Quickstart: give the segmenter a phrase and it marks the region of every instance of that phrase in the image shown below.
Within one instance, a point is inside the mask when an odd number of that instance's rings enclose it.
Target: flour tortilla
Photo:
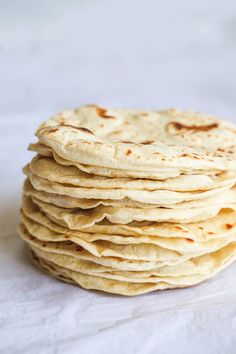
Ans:
[[[57,227],[54,228],[49,224],[44,225],[29,218],[22,212],[21,215],[21,221],[28,233],[41,240],[44,241],[54,242],[69,241],[76,243],[93,254],[99,256],[103,254],[104,248],[111,249],[116,248],[112,244],[125,246],[126,245],[138,245],[134,247],[144,248],[148,245],[155,249],[156,246],[183,254],[189,254],[193,255],[203,253],[208,253],[223,247],[228,243],[236,241],[236,237],[235,232],[228,233],[228,235],[224,237],[209,240],[204,242],[194,241],[184,238],[166,238],[145,236],[137,237],[130,237],[117,235],[97,234],[93,234],[81,232],[74,233],[74,232],[65,228],[58,230]]]
[[[38,190],[33,187],[28,178],[24,182],[23,190],[25,195],[30,197],[31,196],[35,197],[40,200],[54,205],[59,207],[66,208],[74,208],[89,209],[94,208],[100,205],[106,206],[139,208],[146,209],[163,207],[162,205],[158,204],[152,204],[136,202],[126,198],[119,200],[112,200],[84,199],[74,198],[69,196],[59,195]],[[165,205],[165,208],[171,209],[174,208],[180,209],[209,207],[214,206],[212,207],[220,206],[226,208],[230,206],[235,203],[236,199],[236,186],[220,194],[204,199],[197,200],[175,204]]]
[[[53,157],[55,161],[64,166],[76,166],[79,170],[87,173],[96,175],[101,176],[116,178],[127,178],[125,177],[134,178],[139,178],[155,180],[164,180],[168,178],[178,177],[181,173],[181,171],[176,169],[164,169],[156,171],[139,171],[123,169],[122,170],[97,166],[82,164],[67,160],[61,157],[54,151],[49,147],[38,142],[33,144],[30,144],[28,150],[36,152],[40,155],[48,157]],[[222,172],[219,170],[211,170],[206,172],[208,174],[216,174]],[[201,171],[198,172],[201,173]]]
[[[180,284],[184,281],[186,286],[186,281],[191,282],[202,277],[210,277],[212,273],[215,274],[231,263],[236,259],[236,243],[232,243],[216,252],[196,258],[191,262],[195,265],[192,268],[192,273],[190,273],[187,267],[191,261],[187,261],[181,264],[174,266],[168,266],[157,269],[144,272],[135,272],[117,271],[111,268],[101,266],[97,266],[91,262],[82,261],[74,258],[43,251],[35,247],[31,247],[37,255],[55,264],[77,272],[80,272],[84,274],[93,275],[105,278],[118,280],[119,281],[143,283],[157,283],[162,281],[173,284]]]
[[[97,224],[92,227],[88,227],[80,230],[70,230],[66,227],[60,225],[47,218],[45,214],[41,212],[38,206],[29,198],[23,198],[22,211],[29,219],[59,233],[65,233],[68,235],[74,235],[80,237],[81,233],[89,234],[93,237],[98,234],[117,236],[124,237],[125,239],[130,238],[150,237],[155,240],[157,238],[167,238],[172,245],[171,239],[182,239],[188,243],[194,243],[190,241],[198,243],[205,242],[220,238],[230,237],[236,231],[236,212],[229,209],[224,209],[215,217],[199,223],[187,224],[147,222],[133,222],[126,225],[115,224],[105,221]]]
[[[51,150],[52,153],[51,157],[53,157],[55,161],[61,165],[68,166],[75,166],[80,170],[87,173],[91,174],[104,176],[114,178],[124,177],[139,178],[154,180],[165,180],[169,178],[173,178],[182,175],[216,175],[222,172],[221,170],[217,169],[197,170],[191,169],[187,170],[183,169],[165,168],[158,169],[158,171],[139,171],[123,169],[117,169],[105,167],[89,165],[86,165],[66,160],[59,156],[55,151]]]
[[[107,200],[105,199],[120,200],[126,198],[143,203],[157,204],[164,205],[180,203],[186,201],[198,200],[203,199],[220,194],[221,193],[228,190],[233,187],[234,183],[230,185],[205,191],[191,192],[179,192],[164,190],[152,190],[154,191],[141,190],[107,189],[77,187],[72,185],[53,182],[51,182],[32,173],[28,167],[25,167],[23,171],[27,176],[35,189],[50,193],[71,196],[75,198],[98,199]]]
[[[70,284],[79,285],[86,289],[90,289],[102,291],[110,293],[128,296],[132,296],[146,293],[151,291],[168,289],[175,288],[173,285],[164,283],[152,284],[137,284],[122,282],[118,282],[113,280],[105,279],[97,277],[85,275],[81,273],[71,271],[62,267],[57,266],[54,264],[43,259],[38,257],[35,252],[31,252],[31,258],[33,262],[39,269],[43,271],[47,274],[65,282]]]
[[[235,242],[230,243],[215,252],[210,253],[184,260],[183,262],[167,262],[166,264],[162,262],[149,262],[134,260],[129,260],[113,257],[97,257],[92,255],[88,252],[77,246],[67,242],[45,242],[38,239],[29,234],[24,226],[20,225],[18,228],[19,235],[33,248],[38,251],[51,253],[57,256],[68,258],[69,257],[73,263],[78,259],[78,263],[90,265],[90,269],[97,273],[105,271],[115,272],[119,274],[121,272],[129,277],[137,278],[142,277],[149,277],[150,275],[165,276],[174,276],[200,274],[207,274],[212,271],[218,264],[219,259],[221,259],[223,252],[223,258],[227,260],[227,252],[230,257],[232,246],[235,246]]]
[[[148,261],[137,259],[128,259],[117,257],[108,256],[104,257],[98,257],[85,250],[81,247],[77,245],[70,242],[44,242],[28,233],[24,225],[20,224],[17,229],[18,233],[23,240],[28,244],[33,247],[38,248],[42,250],[57,254],[62,254],[74,257],[80,259],[88,261],[101,265],[111,267],[115,269],[133,271],[142,271],[154,269],[169,265],[175,265],[183,262],[189,259],[185,256],[179,257],[175,257],[175,259],[169,260],[164,261],[166,262],[158,261]]]
[[[29,145],[28,150],[36,152],[40,155],[53,158],[58,164],[65,166],[75,166],[81,171],[91,174],[108,177],[114,178],[124,178],[128,177],[135,178],[139,178],[155,180],[165,180],[165,179],[177,177],[181,175],[217,175],[223,171],[218,169],[196,170],[191,169],[185,170],[170,168],[158,169],[158,171],[137,171],[133,170],[121,169],[108,168],[99,166],[87,165],[78,163],[64,159],[57,154],[52,148],[41,143],[37,142]]]
[[[96,257],[117,257],[125,260],[140,261],[160,262],[164,264],[181,263],[188,259],[212,252],[213,252],[223,247],[231,242],[235,241],[235,234],[230,238],[221,239],[220,241],[211,243],[204,247],[200,247],[192,253],[182,253],[161,247],[157,245],[148,243],[132,244],[124,244],[126,245],[112,243],[112,240],[108,241],[101,240],[90,242],[84,239],[76,237],[64,238],[63,242],[58,240],[57,236],[62,239],[61,235],[54,233],[50,230],[40,224],[36,225],[24,220],[24,223],[21,224],[21,228],[27,230],[25,231],[38,240],[45,242],[46,246],[44,247],[50,246],[51,252],[58,253],[67,254],[71,256],[77,256],[78,244],[84,250]]]
[[[228,186],[232,186],[236,181],[236,172],[224,172],[216,176],[196,175],[183,175],[175,178],[171,178],[164,181],[157,181],[141,179],[127,178],[114,178],[95,176],[78,170],[78,168],[70,166],[62,166],[56,162],[52,158],[36,156],[28,166],[29,170],[35,175],[49,181],[64,184],[68,184],[80,187],[104,189],[102,190],[115,189],[142,190],[165,190],[181,192],[192,191],[203,191]]]
[[[101,206],[91,209],[83,209],[73,208],[75,209],[61,208],[56,206],[42,201],[34,197],[32,197],[33,202],[39,206],[39,207],[51,220],[55,221],[61,225],[66,226],[71,230],[81,229],[92,226],[105,219],[115,224],[127,224],[133,221],[144,221],[184,223],[196,222],[208,219],[217,215],[221,209],[221,207],[212,207],[185,209],[181,211],[177,209],[169,209],[161,208],[147,209],[123,207],[118,208],[107,206]],[[236,210],[236,204],[231,206],[231,209]]]
[[[37,255],[38,249],[33,248],[33,254],[31,253],[33,260],[36,265],[40,265],[40,269],[45,269],[49,274],[60,278],[61,280],[77,284],[87,289],[92,289],[105,291],[111,293],[115,293],[125,295],[135,295],[156,290],[160,290],[169,288],[190,286],[210,278],[235,260],[236,254],[236,248],[235,244],[231,244],[217,254],[215,262],[215,269],[207,274],[202,275],[198,274],[191,276],[169,277],[160,277],[159,282],[148,282],[144,283],[132,282],[128,281],[131,279],[134,281],[134,279],[115,275],[118,277],[127,280],[125,281],[115,280],[113,274],[113,279],[104,277],[104,273],[92,275],[85,274],[66,268],[54,263],[56,260],[57,263],[68,264],[65,259],[56,256],[52,257],[54,262],[50,262],[47,258],[51,258],[48,252],[39,252]],[[76,262],[69,260],[69,266],[72,268],[77,268]],[[106,276],[112,276],[109,272]],[[139,277],[138,280],[142,280]]]
[[[173,168],[185,170],[193,169],[198,170],[218,169],[223,170],[236,169],[235,148],[235,142],[236,130],[233,124],[213,117],[191,112],[171,111],[160,112],[154,111],[120,110],[109,110],[94,106],[85,106],[75,110],[65,111],[56,115],[40,126],[36,134],[40,142],[50,147],[61,157],[67,160],[89,165],[113,168],[146,171],[156,171],[162,168]]]
[[[88,252],[93,256],[100,258],[103,257],[116,257],[121,258],[126,260],[137,261],[145,261],[166,263],[178,263],[182,262],[187,259],[191,258],[191,256],[179,254],[179,253],[174,251],[162,248],[158,246],[149,244],[135,245],[123,245],[113,244],[109,242],[105,241],[99,241],[91,243],[85,241],[81,239],[77,239],[77,243],[69,241],[62,242],[58,241],[46,241],[40,230],[46,229],[42,226],[34,229],[34,234],[29,233],[38,240],[43,241],[45,241],[46,246],[44,247],[49,247],[54,253],[58,253],[67,254],[70,256],[74,256],[76,257],[78,253],[77,249],[80,249],[81,246],[83,250]],[[47,232],[48,239],[53,234],[44,230],[44,236]],[[26,229],[27,233],[28,229],[21,223],[21,227]],[[43,240],[40,238],[44,238]]]

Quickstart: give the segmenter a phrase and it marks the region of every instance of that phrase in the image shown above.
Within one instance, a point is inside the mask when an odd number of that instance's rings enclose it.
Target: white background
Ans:
[[[222,1],[214,0],[171,0],[118,0],[58,1],[54,0],[26,1],[0,1],[0,177],[0,349],[0,353],[130,353],[180,353],[235,354],[236,348],[236,266],[232,266],[213,280],[191,289],[161,292],[133,298],[125,298],[90,292],[58,282],[42,274],[32,267],[26,256],[23,244],[16,236],[15,228],[17,223],[23,177],[20,169],[32,157],[26,150],[27,145],[34,140],[33,133],[40,122],[56,111],[86,103],[96,103],[113,106],[162,108],[176,106],[180,108],[189,108],[219,115],[236,121],[236,2],[232,0]]]

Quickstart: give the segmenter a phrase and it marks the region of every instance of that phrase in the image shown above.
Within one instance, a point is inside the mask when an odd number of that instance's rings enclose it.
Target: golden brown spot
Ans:
[[[48,130],[48,134],[54,133],[54,132],[58,131],[58,127],[56,127]]]
[[[83,139],[83,143],[86,144],[91,145],[92,143],[92,142],[84,140]],[[82,140],[81,139],[81,141],[82,141]]]
[[[187,233],[185,234],[190,233],[188,231],[183,228],[179,226],[174,226],[174,229],[178,231],[181,231],[183,233]]]
[[[70,142],[66,143],[66,146],[74,146],[76,144],[73,142]]]
[[[162,155],[162,154],[158,152],[154,152],[153,155]]]
[[[151,140],[149,141],[145,141],[140,143],[140,144],[145,145],[152,144],[155,142]]]
[[[90,134],[94,135],[93,132],[88,129],[84,127],[79,127],[69,124],[60,124],[60,126],[67,127],[79,130]]]
[[[126,151],[126,154],[127,156],[131,154],[132,151],[129,149]]]
[[[93,132],[88,129],[84,127],[78,127],[77,129],[84,132],[94,135]]]
[[[104,108],[98,107],[96,107],[96,111],[99,117],[100,116],[101,118],[114,119],[116,118],[113,116],[111,116],[106,113],[108,111]]]
[[[179,122],[172,122],[167,126],[172,126],[177,130],[186,130],[201,131],[205,132],[213,129],[218,127],[218,123],[214,123],[207,125],[201,126],[193,125],[191,126],[185,125]]]
[[[229,230],[233,228],[235,226],[231,224],[225,224],[226,229]]]
[[[174,229],[178,230],[183,231],[183,228],[177,225],[173,227],[175,228]]]
[[[122,143],[129,144],[135,144],[133,142],[129,141],[121,141]]]
[[[187,157],[189,156],[185,153],[186,154],[182,154],[181,157]]]
[[[187,238],[185,239],[189,242],[194,242],[194,240],[189,238]]]

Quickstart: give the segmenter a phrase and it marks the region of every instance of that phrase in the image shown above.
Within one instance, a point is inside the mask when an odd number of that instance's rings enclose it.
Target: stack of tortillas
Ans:
[[[41,125],[36,134],[39,140],[29,148],[38,153],[24,169],[27,178],[25,182],[19,234],[28,245],[33,262],[47,273],[66,282],[77,284],[87,289],[94,289],[124,295],[136,295],[156,290],[191,286],[212,277],[236,259],[236,163],[235,143],[236,127],[231,123],[203,114],[173,110],[164,111],[112,110],[92,105],[60,113]]]

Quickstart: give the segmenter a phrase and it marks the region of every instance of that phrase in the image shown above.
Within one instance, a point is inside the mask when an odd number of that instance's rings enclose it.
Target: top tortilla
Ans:
[[[236,127],[230,123],[211,116],[190,112],[182,112],[177,110],[159,111],[146,111],[114,109],[110,110],[91,105],[72,110],[65,111],[56,115],[40,126],[36,134],[41,143],[52,148],[61,158],[78,163],[117,169],[126,169],[140,171],[155,171],[160,169],[171,168],[185,170],[203,170],[214,169],[225,170],[236,169],[235,147]]]

